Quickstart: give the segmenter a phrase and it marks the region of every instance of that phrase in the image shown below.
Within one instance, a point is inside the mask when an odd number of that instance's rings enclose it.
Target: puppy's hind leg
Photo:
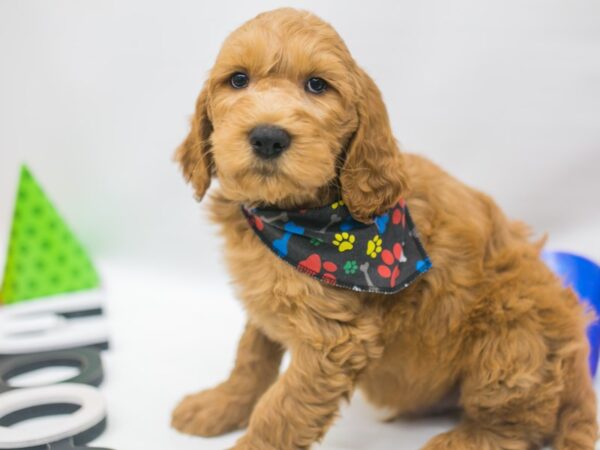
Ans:
[[[598,434],[597,412],[596,399],[589,373],[587,357],[587,352],[581,351],[574,357],[565,362],[566,379],[557,431],[553,444],[554,450],[594,450]]]
[[[256,403],[262,395],[277,378],[281,360],[284,350],[280,345],[270,340],[255,327],[251,324],[247,324],[238,346],[235,366],[228,379],[216,387],[185,397],[179,404],[172,414],[172,426],[182,432],[195,435],[206,436],[214,436],[245,427]]]
[[[479,400],[475,397],[468,400],[467,415],[463,423],[455,429],[433,438],[423,450],[523,450],[538,449],[553,434],[552,444],[555,450],[594,450],[598,434],[596,400],[588,371],[587,354],[584,350],[580,352],[572,358],[564,362],[562,370],[565,375],[564,391],[560,394],[552,395],[554,388],[550,385],[540,385],[529,391],[530,397],[511,394],[509,389],[504,388],[492,389],[485,393],[481,392],[482,400],[496,392],[499,398],[505,397],[508,403],[495,405]],[[562,397],[560,407],[555,401],[558,397]],[[555,434],[549,432],[550,427],[555,427]],[[469,396],[477,394],[475,389]],[[552,416],[557,413],[557,421]]]
[[[525,450],[540,449],[555,433],[564,382],[560,359],[548,351],[547,341],[540,331],[534,303],[524,299],[514,302],[491,298],[483,301],[473,310],[465,327],[468,357],[461,386],[460,404],[464,412],[463,422],[455,429],[435,437],[425,446],[423,450]],[[582,446],[580,450],[593,450]]]

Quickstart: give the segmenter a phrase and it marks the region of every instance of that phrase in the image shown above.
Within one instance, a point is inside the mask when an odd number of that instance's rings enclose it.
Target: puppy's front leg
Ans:
[[[270,340],[253,325],[247,324],[238,346],[235,366],[227,380],[214,388],[210,389],[188,396],[182,400],[173,413],[172,424],[177,430],[190,434],[205,436],[213,436],[244,427],[247,423],[253,408],[259,398],[278,376],[279,368],[284,349],[278,344]]]
[[[339,322],[328,322],[320,325],[325,332],[326,336],[314,334],[311,341],[306,340],[290,349],[292,358],[289,368],[263,396],[254,409],[247,432],[234,446],[232,450],[288,450],[307,449],[322,437],[335,417],[341,400],[349,398],[354,388],[357,376],[366,366],[370,360],[380,356],[382,347],[379,343],[377,327],[366,324],[362,326],[352,325],[344,325]]]

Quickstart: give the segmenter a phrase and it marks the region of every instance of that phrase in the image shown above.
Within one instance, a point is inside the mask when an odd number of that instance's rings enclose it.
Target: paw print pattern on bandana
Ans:
[[[378,254],[382,251],[382,240],[380,236],[376,234],[373,238],[368,241],[367,246],[366,254],[372,258],[376,258]]]
[[[406,222],[406,218],[405,214],[401,208],[400,206],[397,206],[393,208],[391,215],[392,220],[392,224],[396,225],[400,225],[405,228]]]
[[[310,242],[310,244],[316,247],[317,246],[321,245],[323,242],[319,239],[315,238],[311,238],[309,242]]]
[[[330,261],[321,261],[321,258],[319,254],[314,253],[304,260],[299,262],[298,266],[298,270],[308,273],[309,275],[316,276],[320,274],[323,269],[325,273],[322,274],[321,278],[329,284],[335,284],[336,278],[334,274],[337,270],[337,265]]]
[[[399,243],[395,243],[391,251],[387,249],[383,250],[381,254],[382,264],[377,267],[377,271],[382,278],[390,279],[390,287],[394,287],[400,273],[400,267],[395,263],[405,261],[406,259],[403,253],[401,245]]]
[[[343,269],[346,274],[353,274],[357,272],[358,270],[358,265],[356,261],[354,260],[349,260],[344,264]]]
[[[253,231],[270,250],[297,270],[326,284],[355,291],[381,293],[395,293],[406,287],[430,268],[431,264],[419,240],[407,206],[401,198],[393,207],[375,217],[372,223],[365,223],[355,220],[347,206],[339,199],[322,207],[310,209],[284,210],[272,206],[260,208],[241,207]]]
[[[356,239],[354,235],[346,232],[336,233],[335,238],[332,242],[332,244],[338,247],[338,251],[341,252],[352,250]]]

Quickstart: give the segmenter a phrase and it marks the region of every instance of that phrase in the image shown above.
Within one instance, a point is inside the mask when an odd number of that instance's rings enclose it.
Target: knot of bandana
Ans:
[[[241,208],[250,226],[263,243],[277,255],[298,270],[330,285],[357,291],[381,293],[395,293],[406,287],[421,274],[431,268],[431,263],[417,235],[405,201],[401,199],[394,207],[376,218],[372,224],[365,224],[354,220],[348,209],[341,200],[321,208],[298,210],[281,210],[270,208]]]

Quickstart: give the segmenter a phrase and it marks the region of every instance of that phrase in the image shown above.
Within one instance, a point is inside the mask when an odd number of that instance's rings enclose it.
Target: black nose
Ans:
[[[270,125],[261,125],[254,128],[249,134],[249,140],[252,147],[257,156],[264,159],[270,159],[278,157],[281,153],[289,147],[291,140],[290,135],[282,128]]]

